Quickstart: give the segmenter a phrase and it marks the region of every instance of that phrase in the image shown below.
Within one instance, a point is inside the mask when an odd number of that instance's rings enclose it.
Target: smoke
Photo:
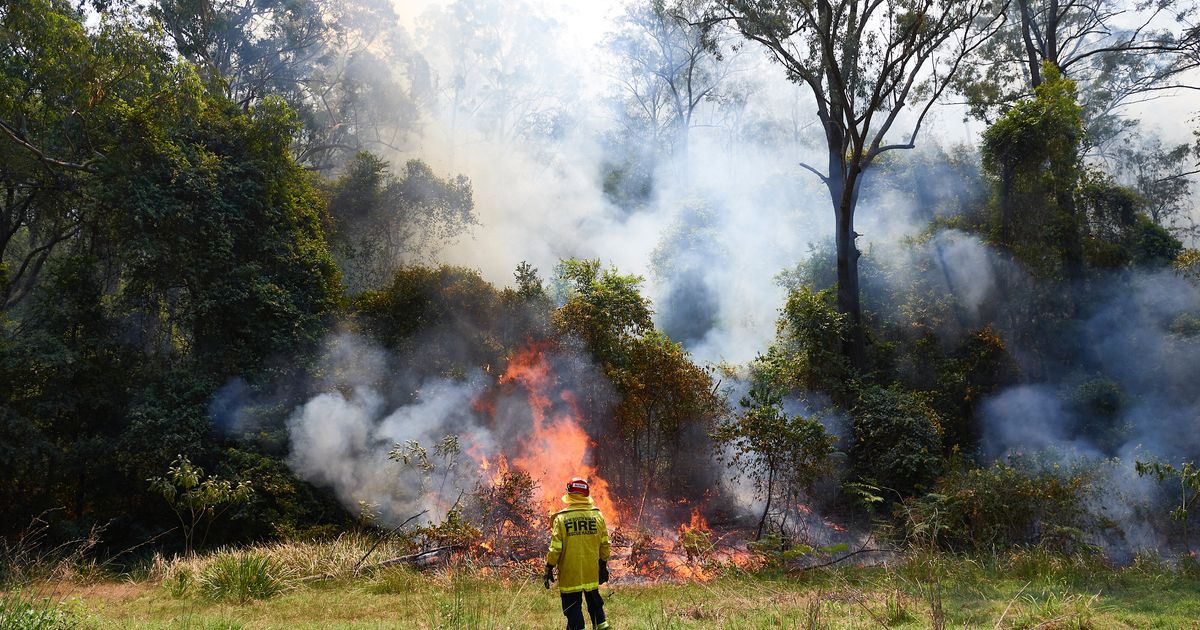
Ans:
[[[1053,353],[1041,360],[1051,363],[1045,378],[1000,392],[983,403],[984,445],[987,454],[998,458],[1020,449],[1031,450],[1053,446],[1092,456],[1131,458],[1139,454],[1176,460],[1200,455],[1200,438],[1195,429],[1200,413],[1200,393],[1194,385],[1200,378],[1200,344],[1185,328],[1200,309],[1200,289],[1168,270],[1154,272],[1136,271],[1099,278],[1090,290],[1090,299],[1081,299],[1080,316],[1062,330]]]
[[[419,139],[385,156],[395,163],[414,157],[430,163],[438,173],[463,174],[471,180],[480,226],[466,238],[443,244],[435,259],[480,270],[484,278],[500,286],[511,282],[511,271],[521,260],[549,270],[562,258],[593,258],[646,278],[646,292],[659,309],[655,319],[703,361],[747,361],[771,339],[775,313],[785,293],[772,279],[801,256],[810,242],[828,237],[832,225],[827,193],[797,163],[810,158],[808,117],[799,92],[763,55],[726,49],[721,96],[700,102],[691,121],[686,147],[632,129],[616,101],[631,98],[623,86],[621,51],[606,38],[620,27],[617,4],[589,6],[585,18],[547,2],[504,3],[494,0],[471,2],[427,2],[418,15],[412,7],[399,7],[428,72],[431,98],[423,102]],[[703,228],[711,233],[705,248],[691,248],[679,230],[695,223],[696,208],[704,208]],[[636,199],[621,198],[620,190],[641,188]]]
[[[396,524],[427,510],[424,520],[439,521],[455,506],[462,508],[484,480],[480,469],[504,461],[527,472],[547,499],[557,504],[561,484],[572,475],[590,476],[595,468],[593,445],[603,445],[614,398],[609,383],[584,354],[569,348],[545,349],[533,346],[512,358],[502,378],[472,367],[454,378],[443,376],[446,356],[455,354],[453,326],[428,332],[400,354],[389,352],[364,337],[343,331],[330,336],[314,373],[320,375],[308,388],[315,393],[291,412],[286,424],[290,450],[289,464],[299,478],[332,490],[341,503],[353,513],[366,508],[386,523]]]
[[[916,323],[932,328],[948,349],[970,332],[989,325],[1002,340],[1019,373],[1018,382],[982,398],[975,414],[981,432],[980,463],[1032,456],[1064,467],[1083,465],[1093,470],[1097,494],[1088,507],[1115,525],[1097,540],[1112,560],[1128,561],[1137,550],[1168,550],[1169,536],[1162,523],[1169,497],[1153,480],[1139,477],[1134,470],[1135,461],[1161,460],[1177,464],[1200,457],[1200,388],[1200,339],[1196,334],[1196,314],[1200,312],[1200,287],[1168,269],[1127,269],[1098,274],[1076,288],[1046,280],[1035,281],[1013,261],[972,236],[947,229],[910,249],[903,269],[887,277],[889,290],[903,296],[928,291],[933,303],[949,303],[944,313],[921,311],[919,320],[906,319],[900,304],[888,304],[902,330]]]
[[[475,370],[462,379],[428,378],[417,387],[411,404],[389,405],[389,395],[378,385],[396,376],[388,367],[387,354],[363,339],[344,332],[331,339],[320,370],[332,376],[322,387],[333,390],[317,395],[294,411],[287,422],[290,450],[289,464],[300,478],[333,490],[340,501],[353,512],[364,506],[377,511],[385,522],[396,523],[427,509],[433,518],[442,518],[455,499],[452,495],[472,479],[466,470],[454,465],[453,459],[432,452],[447,436],[456,436],[460,443],[490,446],[493,438],[472,409],[472,403],[489,381],[483,373]],[[414,454],[408,446],[418,444],[436,467],[433,471],[423,470],[421,460],[406,464],[387,457],[395,447],[405,454]]]
[[[832,236],[833,218],[827,191],[799,163],[821,163],[813,110],[806,97],[752,46],[723,52],[733,61],[724,97],[702,102],[690,128],[686,148],[661,146],[661,139],[636,136],[610,103],[623,94],[612,49],[601,46],[604,32],[617,29],[613,8],[587,2],[587,18],[571,19],[577,8],[554,13],[545,2],[423,2],[398,6],[429,75],[418,138],[387,156],[397,163],[412,156],[427,161],[440,173],[465,174],[471,181],[480,225],[469,237],[441,247],[437,260],[473,268],[494,284],[508,284],[519,261],[550,270],[563,257],[595,258],[644,277],[657,324],[702,362],[745,363],[770,344],[786,289],[774,279]],[[987,194],[974,157],[929,150],[869,170],[858,212],[859,245],[875,261],[899,261],[874,278],[878,311],[931,327],[949,345],[984,325],[993,325],[1021,370],[1024,382],[991,395],[978,405],[984,458],[1049,449],[1070,457],[1195,457],[1200,451],[1200,349],[1180,331],[1182,318],[1200,308],[1195,287],[1166,272],[1114,274],[1089,289],[1089,300],[1065,328],[1048,330],[1035,308],[1066,292],[1062,287],[1041,290],[1018,265],[970,234],[949,229],[903,244],[926,229],[930,219],[961,215]],[[448,434],[490,455],[520,449],[532,417],[524,397],[500,397],[491,417],[473,406],[492,386],[492,376],[474,371],[453,380],[434,376],[421,350],[394,356],[353,335],[339,334],[329,342],[317,395],[295,410],[288,423],[294,469],[305,479],[329,487],[353,510],[360,501],[379,505],[387,520],[403,519],[426,508],[441,514],[470,480],[465,466],[431,476],[386,457],[393,446],[413,441],[430,448]],[[583,356],[557,357],[572,389],[591,392],[585,417],[604,418],[612,396],[607,383]],[[213,415],[223,427],[247,427],[245,386],[234,381],[214,400]],[[949,310],[933,323],[900,308],[900,296],[916,287],[952,299]],[[802,401],[789,401],[789,412],[835,418],[826,426],[845,442],[848,423]],[[437,345],[466,353],[464,336],[434,330]]]

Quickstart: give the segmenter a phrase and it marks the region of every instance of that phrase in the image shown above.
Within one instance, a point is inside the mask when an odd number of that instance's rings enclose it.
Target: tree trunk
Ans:
[[[1006,247],[1011,247],[1013,236],[1013,203],[1012,196],[1015,174],[1012,168],[1005,167],[1001,175],[998,204],[1000,213],[999,222],[999,242]]]
[[[848,182],[829,180],[829,187],[835,210],[835,232],[837,267],[837,300],[839,312],[847,317],[848,335],[843,341],[843,352],[854,370],[861,373],[866,371],[867,365],[865,343],[865,330],[863,324],[858,264],[860,256],[855,241],[858,236],[854,230],[854,214],[857,202],[860,179],[857,165],[852,164],[847,175]]]
[[[1025,45],[1027,63],[1030,74],[1030,85],[1035,88],[1041,84],[1040,67],[1040,59],[1031,35],[1032,22],[1034,18],[1028,6],[1028,0],[1017,0],[1021,16],[1022,37]]]
[[[775,463],[769,463],[767,487],[766,490],[766,503],[758,528],[755,540],[761,540],[766,521],[770,510],[773,493],[773,480],[775,467]]]

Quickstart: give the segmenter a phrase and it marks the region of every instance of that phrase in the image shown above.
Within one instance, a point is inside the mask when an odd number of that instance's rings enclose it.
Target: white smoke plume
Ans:
[[[832,235],[833,218],[827,191],[799,163],[820,163],[816,121],[806,97],[752,46],[743,46],[729,82],[737,97],[702,105],[685,152],[659,154],[647,164],[648,192],[634,203],[615,200],[609,178],[624,149],[653,153],[661,147],[630,146],[608,102],[621,90],[611,72],[614,51],[603,47],[604,33],[616,29],[617,4],[588,3],[583,21],[557,3],[427,1],[396,6],[429,70],[431,90],[418,140],[386,157],[425,159],[440,173],[465,174],[472,182],[480,228],[438,252],[439,261],[477,268],[488,281],[505,285],[521,260],[546,271],[566,257],[595,258],[646,278],[658,324],[702,361],[747,362],[769,345],[786,291],[775,280]],[[1170,330],[1174,319],[1197,308],[1196,288],[1169,275],[1137,273],[1112,279],[1107,298],[1069,333],[1073,354],[1050,374],[1029,375],[1028,382],[993,395],[981,405],[985,457],[1052,447],[1094,457],[1152,451],[1176,458],[1200,453],[1198,440],[1200,353]],[[295,411],[289,423],[295,468],[304,478],[333,487],[345,504],[379,503],[390,518],[402,518],[445,501],[448,495],[422,492],[423,479],[385,458],[393,443],[416,439],[426,446],[452,432],[489,445],[511,440],[525,426],[515,419],[500,437],[470,409],[488,379],[478,373],[459,380],[425,378],[418,363],[409,365],[345,334],[333,342],[326,372],[336,375],[322,393]],[[1020,299],[1031,283],[1018,267],[973,236],[947,229],[918,245],[915,255],[897,243],[924,230],[930,218],[951,214],[938,208],[976,198],[984,188],[936,155],[910,159],[929,166],[905,192],[869,172],[858,214],[859,247],[880,257],[913,256],[930,262],[928,270],[902,269],[888,281],[905,288],[920,274],[959,305],[958,318],[938,333],[952,339],[987,321],[996,321],[1003,337],[1024,325],[1003,303]],[[1111,435],[1101,444],[1085,430],[1085,418],[1066,402],[1078,384],[1103,372],[1124,396]],[[1016,345],[1009,350],[1021,365],[1033,365],[1040,349]],[[415,399],[399,401],[396,391],[414,391]]]
[[[488,380],[480,371],[458,380],[431,378],[417,387],[414,402],[390,407],[387,395],[379,385],[394,377],[383,352],[362,339],[344,332],[331,339],[322,370],[332,376],[324,388],[330,390],[316,396],[294,411],[287,424],[291,454],[289,462],[298,476],[320,486],[331,488],[344,506],[353,511],[363,506],[377,511],[385,522],[396,523],[427,509],[431,518],[443,518],[455,499],[453,495],[472,479],[468,471],[438,460],[432,449],[447,436],[457,436],[460,443],[490,447],[492,436],[472,409],[472,402],[486,387]],[[416,464],[406,465],[388,458],[389,451],[415,442],[428,451],[430,459],[441,465],[428,475]]]

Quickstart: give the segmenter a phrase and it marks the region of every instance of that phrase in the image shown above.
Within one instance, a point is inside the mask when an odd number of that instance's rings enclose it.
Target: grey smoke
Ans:
[[[331,375],[332,390],[317,395],[294,411],[287,423],[291,452],[289,463],[300,478],[333,490],[341,503],[354,512],[362,502],[376,507],[385,522],[394,523],[427,509],[431,518],[441,519],[456,497],[452,496],[471,479],[469,470],[441,465],[428,480],[420,469],[387,459],[387,453],[396,445],[414,441],[430,451],[447,435],[457,436],[462,445],[474,444],[486,448],[491,445],[491,435],[471,408],[473,401],[489,382],[482,372],[473,372],[463,379],[429,378],[417,388],[413,402],[393,407],[388,404],[388,396],[377,385],[391,377],[385,353],[359,337],[343,333],[332,339],[323,366]]]

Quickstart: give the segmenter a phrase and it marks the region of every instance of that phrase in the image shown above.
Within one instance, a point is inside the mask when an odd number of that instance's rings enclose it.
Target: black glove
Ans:
[[[599,578],[598,583],[602,584],[606,583],[609,579],[609,573],[606,561],[600,559],[599,564]]]
[[[554,580],[554,565],[546,565],[545,570],[543,577],[543,582],[546,589],[550,589],[550,585]]]

